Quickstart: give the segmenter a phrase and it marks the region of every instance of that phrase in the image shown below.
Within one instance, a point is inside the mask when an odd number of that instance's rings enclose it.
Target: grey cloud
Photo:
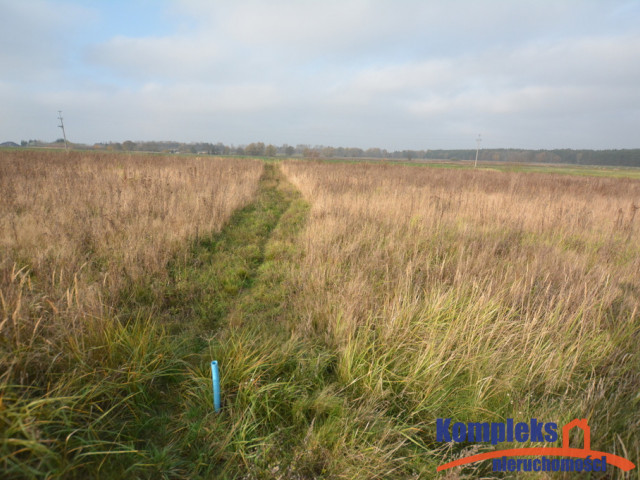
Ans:
[[[2,24],[0,31],[0,64],[2,79],[9,79],[22,82],[47,81],[60,76],[59,70],[65,66],[69,52],[72,47],[73,37],[78,27],[92,18],[92,11],[68,2],[53,3],[45,0],[16,1],[0,0],[0,17]]]
[[[182,80],[195,77],[205,78],[217,61],[221,59],[220,48],[212,41],[205,36],[191,35],[173,35],[162,37],[132,38],[117,36],[103,44],[92,47],[87,51],[86,56],[88,62],[111,69],[116,73],[123,76],[143,79],[156,78],[178,79]]]
[[[542,147],[636,147],[636,126],[640,120],[640,34],[637,2],[581,0],[527,2],[454,0],[448,1],[331,0],[326,2],[174,0],[168,4],[180,28],[147,36],[114,36],[100,43],[57,36],[64,28],[47,24],[34,42],[26,35],[19,36],[10,58],[1,50],[0,58],[14,62],[31,56],[43,60],[44,70],[24,63],[13,73],[5,69],[0,77],[0,102],[14,112],[21,107],[32,115],[50,116],[49,110],[64,109],[80,141],[133,138],[139,139],[216,140],[239,143],[254,141],[416,148],[471,147],[478,132],[484,133],[488,145]],[[51,137],[57,133],[48,116],[43,122],[0,123],[4,135]],[[21,22],[36,31],[57,4],[38,0],[38,15],[28,20],[29,7],[12,14],[18,30]],[[77,26],[88,13],[70,2],[71,22]],[[79,69],[74,70],[65,51],[82,52]],[[37,74],[45,70],[60,81],[47,83]],[[18,80],[28,72],[37,72],[31,85]],[[5,32],[0,34],[0,41],[9,46]],[[0,9],[13,6],[0,0]]]

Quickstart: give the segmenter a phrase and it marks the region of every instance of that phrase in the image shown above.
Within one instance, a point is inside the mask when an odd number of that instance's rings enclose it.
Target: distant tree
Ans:
[[[295,152],[295,148],[293,146],[289,146],[287,145],[284,150],[286,155],[288,156],[292,156]]]
[[[328,146],[330,147],[323,147],[321,151],[321,153],[322,157],[327,158],[329,158],[334,157],[335,153],[335,148]]]
[[[236,149],[236,154],[239,155],[245,155],[245,149],[240,146],[239,145]]]
[[[264,143],[260,142],[256,142],[258,143],[251,143],[245,147],[245,152],[247,155],[256,156],[261,156],[265,155],[265,147]]]
[[[21,140],[21,147],[22,145],[24,147],[28,145],[28,142],[25,140]]]
[[[124,141],[122,145],[124,150],[128,151],[132,151],[135,149],[136,145],[133,141],[127,140],[128,141]]]
[[[271,144],[265,147],[265,153],[264,151],[265,156],[271,157],[276,156],[277,152],[277,148],[273,145]]]
[[[305,148],[303,151],[303,156],[306,158],[316,159],[319,158],[320,154],[319,150],[312,148]]]
[[[376,158],[380,158],[383,156],[382,152],[380,148],[370,148],[365,151],[365,156],[368,157]]]
[[[361,157],[364,155],[364,151],[360,148],[355,147],[351,147],[346,149],[345,148],[344,154],[346,157],[350,157],[355,158]]]

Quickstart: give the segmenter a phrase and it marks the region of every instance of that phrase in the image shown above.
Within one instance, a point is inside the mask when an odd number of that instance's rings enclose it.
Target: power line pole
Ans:
[[[475,161],[474,166],[475,169],[477,166],[478,158],[478,154],[480,146],[481,140],[482,142],[481,134],[478,134],[478,136],[476,140],[477,145]]]
[[[63,122],[62,111],[58,111],[58,118],[60,122],[60,125],[57,126],[62,129],[64,141],[65,143],[65,151],[68,151],[68,145],[65,131]]]

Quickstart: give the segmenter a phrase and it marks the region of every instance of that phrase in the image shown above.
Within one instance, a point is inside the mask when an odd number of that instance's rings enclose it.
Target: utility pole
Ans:
[[[477,145],[475,161],[474,166],[475,169],[477,167],[478,157],[479,150],[482,139],[480,134],[478,134],[478,136],[476,140]]]
[[[64,141],[65,143],[65,151],[68,151],[68,145],[65,131],[63,122],[62,111],[58,111],[58,118],[60,122],[60,125],[57,126],[62,129]]]

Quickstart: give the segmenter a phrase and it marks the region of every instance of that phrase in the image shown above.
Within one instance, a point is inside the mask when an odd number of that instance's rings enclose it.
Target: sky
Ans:
[[[389,150],[475,148],[479,133],[484,148],[572,148],[579,149],[640,148],[640,0],[135,0],[0,0],[0,142],[36,139],[51,141],[61,137],[57,116],[61,109],[69,141],[82,143],[163,140],[241,145],[253,142],[385,148]]]

